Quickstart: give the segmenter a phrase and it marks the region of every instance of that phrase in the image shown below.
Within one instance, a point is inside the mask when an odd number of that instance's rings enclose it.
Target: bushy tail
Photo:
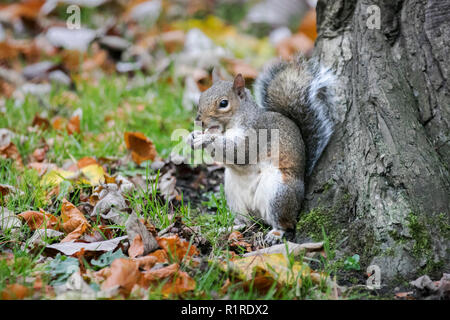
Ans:
[[[272,65],[260,74],[255,83],[255,93],[258,104],[265,109],[281,113],[296,122],[300,129],[306,146],[306,174],[309,176],[327,144],[333,132],[333,124],[330,115],[334,108],[333,95],[331,90],[334,80],[334,76],[329,70],[322,67],[315,59],[305,60],[302,56],[298,56],[293,62],[280,61]]]

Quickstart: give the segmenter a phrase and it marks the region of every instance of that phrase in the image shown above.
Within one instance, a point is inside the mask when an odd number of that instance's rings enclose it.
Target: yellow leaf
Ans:
[[[77,178],[78,174],[77,172],[69,171],[61,169],[56,169],[49,172],[44,175],[41,181],[41,185],[53,186],[57,186],[58,185],[64,180],[69,179],[73,179]]]
[[[321,276],[317,273],[311,270],[309,266],[296,261],[291,266],[288,259],[281,253],[274,253],[272,254],[264,254],[237,259],[222,263],[221,266],[225,271],[232,272],[240,279],[244,281],[250,280],[257,274],[269,276],[281,283],[285,285],[293,285],[296,281],[301,284],[301,278],[304,277],[310,276],[313,282],[316,283],[320,282]]]
[[[96,164],[92,164],[79,169],[82,173],[87,179],[88,183],[93,186],[96,186],[102,184],[105,180],[104,175],[105,173],[103,169],[100,165]]]

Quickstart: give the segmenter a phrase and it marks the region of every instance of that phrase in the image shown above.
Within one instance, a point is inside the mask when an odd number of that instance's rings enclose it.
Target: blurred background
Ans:
[[[161,157],[169,155],[174,143],[169,137],[175,128],[192,129],[193,117],[200,93],[211,85],[210,71],[215,66],[220,68],[225,79],[242,72],[249,88],[264,64],[277,57],[289,59],[298,51],[306,55],[311,54],[316,36],[315,0],[226,0],[222,1],[204,0],[133,0],[25,0],[21,1],[1,1],[0,6],[0,128],[7,128],[29,137],[17,143],[21,155],[28,155],[34,150],[37,142],[45,140],[50,147],[46,156],[49,161],[57,162],[68,157],[119,155],[126,151],[123,136],[124,131],[139,131],[152,139]],[[50,129],[43,132],[35,128],[43,126]]]

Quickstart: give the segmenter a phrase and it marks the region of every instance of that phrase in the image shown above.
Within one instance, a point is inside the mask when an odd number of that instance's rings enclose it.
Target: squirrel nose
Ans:
[[[201,125],[203,125],[203,122],[201,120],[200,115],[197,115],[195,119],[196,122],[200,122]]]

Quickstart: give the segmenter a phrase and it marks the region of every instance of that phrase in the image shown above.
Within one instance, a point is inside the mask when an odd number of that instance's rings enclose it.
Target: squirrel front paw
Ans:
[[[272,229],[266,236],[264,240],[265,240],[265,243],[269,246],[275,245],[281,243],[282,243],[282,239],[284,235],[285,232],[279,229]]]
[[[201,131],[197,130],[192,132],[191,132],[186,139],[186,143],[191,146],[191,148],[195,150],[203,148],[215,141],[216,135],[212,134],[206,134]]]

